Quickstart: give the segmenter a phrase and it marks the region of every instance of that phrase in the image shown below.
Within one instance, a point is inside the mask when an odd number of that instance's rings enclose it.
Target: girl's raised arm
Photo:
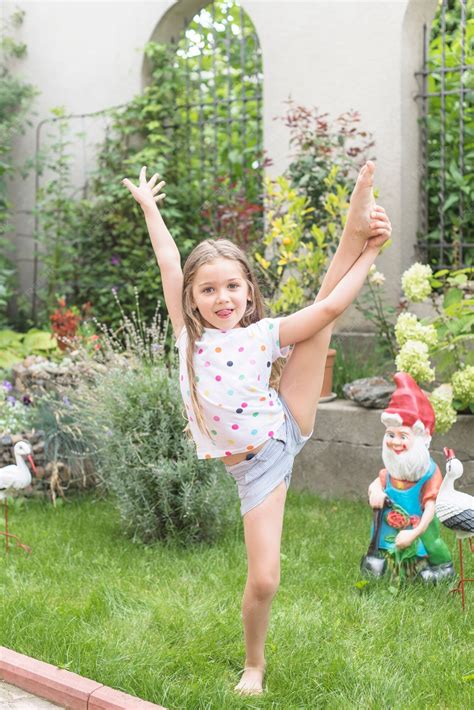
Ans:
[[[279,334],[280,346],[282,347],[302,341],[311,337],[336,320],[355,299],[363,285],[371,265],[373,264],[382,246],[371,246],[369,242],[365,249],[350,269],[334,288],[328,296],[315,303],[288,316],[281,318]]]
[[[146,168],[144,165],[140,172],[139,185],[135,186],[129,179],[125,178],[122,182],[129,190],[142,209],[144,214],[149,234],[161,274],[165,301],[174,332],[177,338],[184,324],[182,312],[182,288],[183,280],[180,253],[157,207],[157,203],[165,198],[165,193],[160,194],[160,190],[166,184],[164,180],[155,185],[159,175],[155,174],[147,183],[146,176]]]

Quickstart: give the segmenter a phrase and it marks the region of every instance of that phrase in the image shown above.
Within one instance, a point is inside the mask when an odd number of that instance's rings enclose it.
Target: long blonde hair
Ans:
[[[186,362],[192,408],[196,417],[197,424],[201,432],[211,438],[210,433],[204,419],[202,407],[199,401],[193,365],[195,343],[203,335],[204,322],[198,310],[193,308],[193,302],[192,289],[196,273],[200,267],[218,258],[224,258],[238,262],[249,289],[249,302],[240,323],[243,328],[265,317],[265,304],[255,275],[244,251],[227,239],[206,239],[198,244],[189,255],[183,267],[183,281],[182,304],[183,317],[188,339],[186,355]],[[270,381],[270,385],[277,388],[284,365],[284,361],[282,357],[273,363]],[[190,434],[188,423],[184,431]]]

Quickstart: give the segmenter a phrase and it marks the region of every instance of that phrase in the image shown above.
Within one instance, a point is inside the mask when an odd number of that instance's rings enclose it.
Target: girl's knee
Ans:
[[[280,574],[272,573],[270,574],[262,574],[249,580],[249,585],[253,595],[258,599],[261,600],[267,599],[273,597],[277,591],[280,583]]]

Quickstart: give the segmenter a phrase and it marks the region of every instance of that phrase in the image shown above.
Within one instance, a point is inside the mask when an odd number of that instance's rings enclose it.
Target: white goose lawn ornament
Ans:
[[[474,534],[474,497],[466,493],[461,492],[454,489],[454,481],[463,475],[463,464],[456,458],[453,450],[445,448],[444,453],[447,459],[446,474],[440,488],[435,505],[436,515],[445,526],[455,531],[459,544],[460,568],[460,582],[451,592],[461,592],[463,610],[465,606],[464,584],[468,582],[473,582],[474,578],[464,578],[463,561],[463,552],[462,543],[464,538],[468,538],[471,552],[474,552],[472,538]]]
[[[9,551],[9,538],[15,538],[17,542],[16,544],[27,552],[31,552],[31,548],[21,543],[17,536],[13,535],[8,532],[8,496],[15,491],[28,487],[31,483],[32,477],[29,469],[24,460],[25,456],[29,461],[36,476],[37,472],[32,456],[32,449],[30,444],[25,441],[18,441],[14,447],[14,454],[17,465],[9,465],[0,469],[0,500],[4,500],[5,518],[5,531],[0,531],[0,535],[5,535],[6,548],[7,554]]]

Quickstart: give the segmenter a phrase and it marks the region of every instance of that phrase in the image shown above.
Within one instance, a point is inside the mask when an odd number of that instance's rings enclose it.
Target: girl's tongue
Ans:
[[[220,317],[225,317],[231,314],[233,310],[229,309],[224,309],[219,311],[218,310],[217,315]]]

